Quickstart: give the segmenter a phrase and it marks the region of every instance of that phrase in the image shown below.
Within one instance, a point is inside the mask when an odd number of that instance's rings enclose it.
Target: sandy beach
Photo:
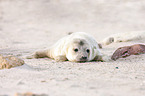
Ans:
[[[8,69],[0,70],[0,96],[14,96],[15,93],[22,93],[31,92],[35,94],[45,94],[48,96],[145,96],[145,55],[133,55],[126,58],[121,58],[116,61],[102,62],[90,62],[80,63],[65,61],[67,62],[57,62],[52,59],[47,58],[35,59],[26,59],[25,57],[31,54],[37,50],[44,49],[50,46],[56,42],[56,41],[65,36],[70,32],[85,32],[94,36],[99,43],[102,40],[106,37],[113,34],[121,32],[144,31],[145,29],[145,1],[143,0],[102,0],[0,0],[0,54],[7,55],[13,55],[23,59],[25,62],[25,64],[21,66]],[[116,43],[105,46],[101,50],[104,54],[112,55],[115,50],[120,47],[129,45],[138,44],[145,44],[145,38],[133,41]]]

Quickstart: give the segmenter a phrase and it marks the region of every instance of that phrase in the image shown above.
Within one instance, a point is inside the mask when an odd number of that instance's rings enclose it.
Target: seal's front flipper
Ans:
[[[67,61],[67,60],[66,56],[62,55],[58,55],[60,56],[56,56],[54,59],[58,62]]]
[[[95,57],[93,61],[97,61],[106,62],[111,61],[111,56],[105,55],[99,55]]]

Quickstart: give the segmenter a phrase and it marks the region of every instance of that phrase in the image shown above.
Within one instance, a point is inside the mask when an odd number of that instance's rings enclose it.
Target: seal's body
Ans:
[[[57,61],[65,61],[67,60],[75,62],[86,61],[98,60],[105,61],[107,60],[103,60],[103,59],[102,55],[103,56],[100,51],[99,48],[98,44],[94,38],[95,37],[93,37],[86,33],[82,32],[77,32],[73,33],[64,37],[56,42],[54,45],[49,48],[45,50],[35,52],[33,55],[33,57],[37,58],[41,58],[46,57],[53,58]]]

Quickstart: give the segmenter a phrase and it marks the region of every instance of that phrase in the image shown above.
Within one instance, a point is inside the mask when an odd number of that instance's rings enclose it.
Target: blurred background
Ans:
[[[91,34],[96,37],[97,41],[101,40],[107,36],[111,34],[112,34],[120,32],[137,31],[141,31],[145,30],[145,0],[0,0],[0,29],[1,39],[4,38],[8,38],[7,42],[8,44],[9,40],[14,42],[18,44],[18,41],[35,43],[39,42],[43,43],[45,41],[49,41],[48,45],[55,42],[57,40],[64,36],[69,32],[83,31]]]

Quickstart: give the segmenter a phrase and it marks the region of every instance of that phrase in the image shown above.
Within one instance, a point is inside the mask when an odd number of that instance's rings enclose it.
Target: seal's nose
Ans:
[[[85,60],[88,58],[83,56],[82,55],[82,59]]]
[[[87,57],[86,56],[82,56],[79,60],[80,61],[87,61]]]

